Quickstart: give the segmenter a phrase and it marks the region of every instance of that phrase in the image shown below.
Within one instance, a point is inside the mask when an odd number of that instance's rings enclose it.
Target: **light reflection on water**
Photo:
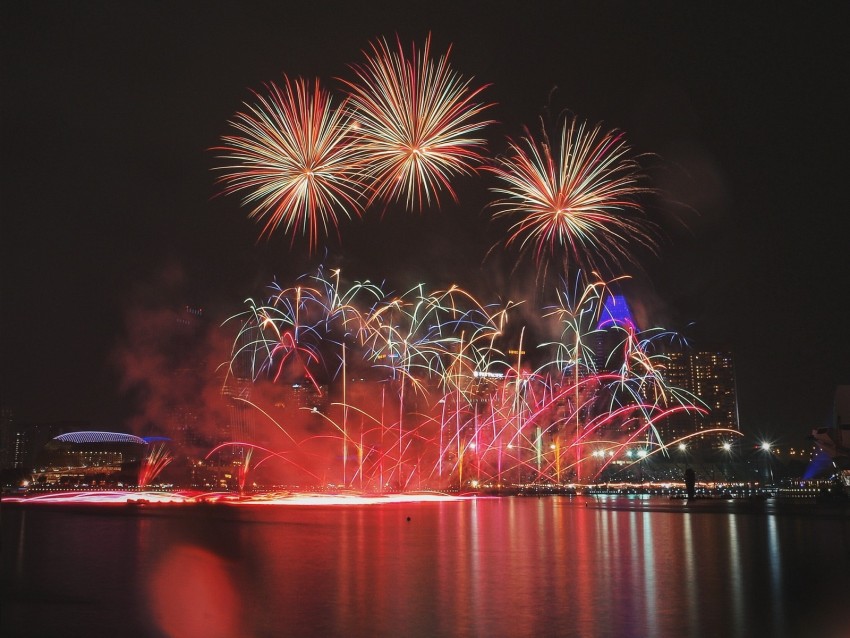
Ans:
[[[850,523],[847,508],[834,510],[782,507],[769,503],[694,503],[655,500],[511,497],[446,502],[388,503],[380,505],[162,509],[145,512],[3,508],[3,554],[3,636],[58,636],[72,626],[82,635],[163,636],[169,635],[246,636],[774,636],[789,638],[817,635],[831,638],[850,634],[844,606],[850,580]]]
[[[728,547],[725,551],[729,561],[728,572],[730,576],[730,599],[732,606],[731,612],[732,626],[732,634],[737,637],[741,637],[744,623],[743,594],[742,576],[744,567],[747,563],[742,562],[740,552],[740,541],[738,535],[737,514],[729,514],[728,519]]]
[[[783,588],[782,559],[781,549],[778,532],[776,517],[768,517],[766,521],[767,529],[767,549],[769,564],[769,580],[771,591],[771,599],[774,603],[772,607],[773,617],[773,625],[782,629],[786,626],[784,614],[784,605],[775,603],[782,599]],[[850,624],[846,633],[850,636]]]
[[[694,545],[692,523],[692,516],[683,516],[682,527],[682,537],[685,584],[684,594],[687,611],[687,623],[689,627],[698,627],[699,609],[698,605],[699,595],[698,584],[696,578],[696,551]]]

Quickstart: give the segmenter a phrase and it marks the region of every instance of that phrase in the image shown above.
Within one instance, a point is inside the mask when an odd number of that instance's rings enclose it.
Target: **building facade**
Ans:
[[[673,415],[663,423],[658,424],[664,441],[670,442],[694,434],[688,441],[701,447],[715,447],[730,438],[726,430],[739,430],[739,425],[735,370],[732,352],[718,350],[682,350],[667,352],[666,375],[669,384],[693,395],[704,412],[683,412]]]

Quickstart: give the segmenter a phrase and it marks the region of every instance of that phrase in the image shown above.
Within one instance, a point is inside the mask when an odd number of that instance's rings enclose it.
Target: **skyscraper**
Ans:
[[[2,465],[0,469],[7,470],[22,470],[31,471],[40,457],[45,445],[56,436],[67,433],[90,428],[88,421],[63,421],[39,423],[20,423],[14,420],[10,411],[4,410],[2,424]]]
[[[697,435],[688,440],[699,447],[713,448],[725,435],[714,431],[721,429],[738,429],[738,418],[735,371],[732,354],[726,350],[692,349],[666,340],[658,345],[659,351],[648,354],[659,355],[654,362],[667,385],[691,396],[691,403],[703,408],[705,412],[690,410],[675,412],[654,423],[662,442],[667,444],[690,435]],[[624,296],[612,295],[605,299],[598,323],[594,346],[595,363],[598,370],[615,370],[625,364],[625,339],[628,334],[640,335],[641,327],[637,325]]]
[[[665,422],[658,425],[664,441],[669,442],[690,434],[703,433],[694,438],[694,442],[704,446],[714,446],[723,435],[711,431],[719,429],[735,429],[739,428],[734,360],[731,352],[719,350],[681,350],[668,352],[666,378],[671,385],[691,393],[700,400],[707,413],[684,412],[673,415]]]

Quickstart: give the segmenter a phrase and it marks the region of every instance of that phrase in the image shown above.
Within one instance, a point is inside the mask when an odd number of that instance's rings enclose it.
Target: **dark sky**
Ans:
[[[132,408],[119,391],[113,353],[128,329],[127,316],[139,302],[202,305],[215,320],[242,309],[242,302],[270,281],[308,271],[314,266],[281,235],[257,244],[259,229],[234,198],[215,198],[212,148],[228,130],[227,121],[262,83],[281,80],[281,75],[319,77],[334,89],[373,39],[383,36],[421,43],[430,30],[438,53],[452,45],[453,68],[483,85],[496,124],[486,134],[494,152],[504,148],[504,138],[536,123],[547,103],[624,132],[636,152],[654,154],[658,184],[689,208],[661,211],[667,234],[658,259],[647,259],[640,300],[665,327],[689,333],[697,347],[727,346],[736,357],[741,424],[748,433],[781,435],[790,443],[800,442],[811,427],[828,423],[835,385],[850,382],[847,203],[847,87],[850,65],[846,43],[846,3],[796,4],[781,10],[771,3],[595,2],[65,2],[13,1],[2,4],[2,142],[2,401],[20,421],[83,419],[106,429],[120,429]],[[459,203],[413,215],[396,214],[343,228],[341,263],[351,278],[429,278],[437,282],[497,281],[481,263],[495,231],[481,211],[489,198],[486,179],[469,178],[458,183]]]

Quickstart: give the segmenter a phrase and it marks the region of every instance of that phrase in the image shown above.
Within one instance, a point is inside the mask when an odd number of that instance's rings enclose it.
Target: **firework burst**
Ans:
[[[290,80],[285,75],[282,87],[272,83],[267,86],[267,95],[255,94],[257,102],[234,116],[230,124],[239,134],[223,136],[223,145],[214,149],[226,163],[218,169],[223,172],[218,181],[224,185],[224,194],[242,193],[244,205],[253,207],[248,216],[266,221],[261,235],[269,235],[281,226],[286,234],[306,236],[311,253],[316,248],[320,238],[337,229],[339,216],[359,216],[362,210],[360,199],[363,190],[351,141],[351,124],[345,102],[334,108],[330,93],[321,87],[318,79],[311,83],[303,79]]]
[[[310,367],[320,373],[324,398],[308,410],[311,418],[324,424],[297,438],[257,405],[240,397],[235,400],[252,405],[288,436],[277,456],[296,470],[314,466],[312,458],[324,458],[326,442],[342,452],[341,475],[343,485],[372,489],[405,489],[415,485],[463,486],[580,481],[594,477],[639,450],[666,450],[677,425],[668,423],[682,413],[701,415],[707,411],[696,396],[669,383],[665,344],[676,336],[659,328],[640,331],[631,320],[605,320],[618,280],[606,281],[597,277],[584,288],[578,275],[574,287],[558,293],[556,303],[545,308],[542,316],[558,336],[526,353],[525,328],[513,337],[504,330],[519,304],[484,304],[457,286],[434,291],[422,283],[399,295],[389,295],[368,282],[341,289],[339,270],[326,279],[321,268],[317,274],[303,277],[311,286],[277,286],[265,306],[255,306],[237,317],[243,322],[232,351],[231,375],[257,371],[280,384],[284,367],[289,380],[314,382]],[[339,357],[340,367],[325,366],[321,358]],[[237,469],[248,472],[247,461]]]
[[[166,466],[171,463],[173,457],[163,444],[151,447],[141,464],[138,482],[140,488],[148,487],[159,475]]]
[[[479,120],[479,116],[488,106],[474,101],[484,87],[475,89],[448,65],[449,52],[435,61],[431,58],[430,35],[421,51],[412,46],[409,58],[398,40],[398,51],[393,51],[384,39],[374,42],[364,64],[351,66],[357,77],[354,82],[343,80],[348,89],[352,114],[360,136],[358,145],[372,190],[370,203],[380,198],[390,201],[404,201],[408,210],[428,204],[439,203],[439,192],[444,190],[457,199],[449,180],[458,175],[471,174],[482,160],[480,151],[485,141],[472,136],[492,122]]]
[[[599,125],[593,128],[574,118],[564,118],[557,145],[552,144],[544,125],[541,140],[536,140],[527,129],[521,143],[509,141],[509,152],[489,169],[501,180],[502,186],[491,189],[503,198],[493,202],[494,218],[509,217],[514,219],[505,245],[519,244],[521,252],[531,251],[538,266],[545,265],[557,258],[567,267],[572,263],[590,270],[620,266],[622,261],[635,263],[628,249],[634,241],[654,251],[653,226],[644,218],[638,196],[652,190],[643,185],[643,175],[621,131],[604,132]]]

